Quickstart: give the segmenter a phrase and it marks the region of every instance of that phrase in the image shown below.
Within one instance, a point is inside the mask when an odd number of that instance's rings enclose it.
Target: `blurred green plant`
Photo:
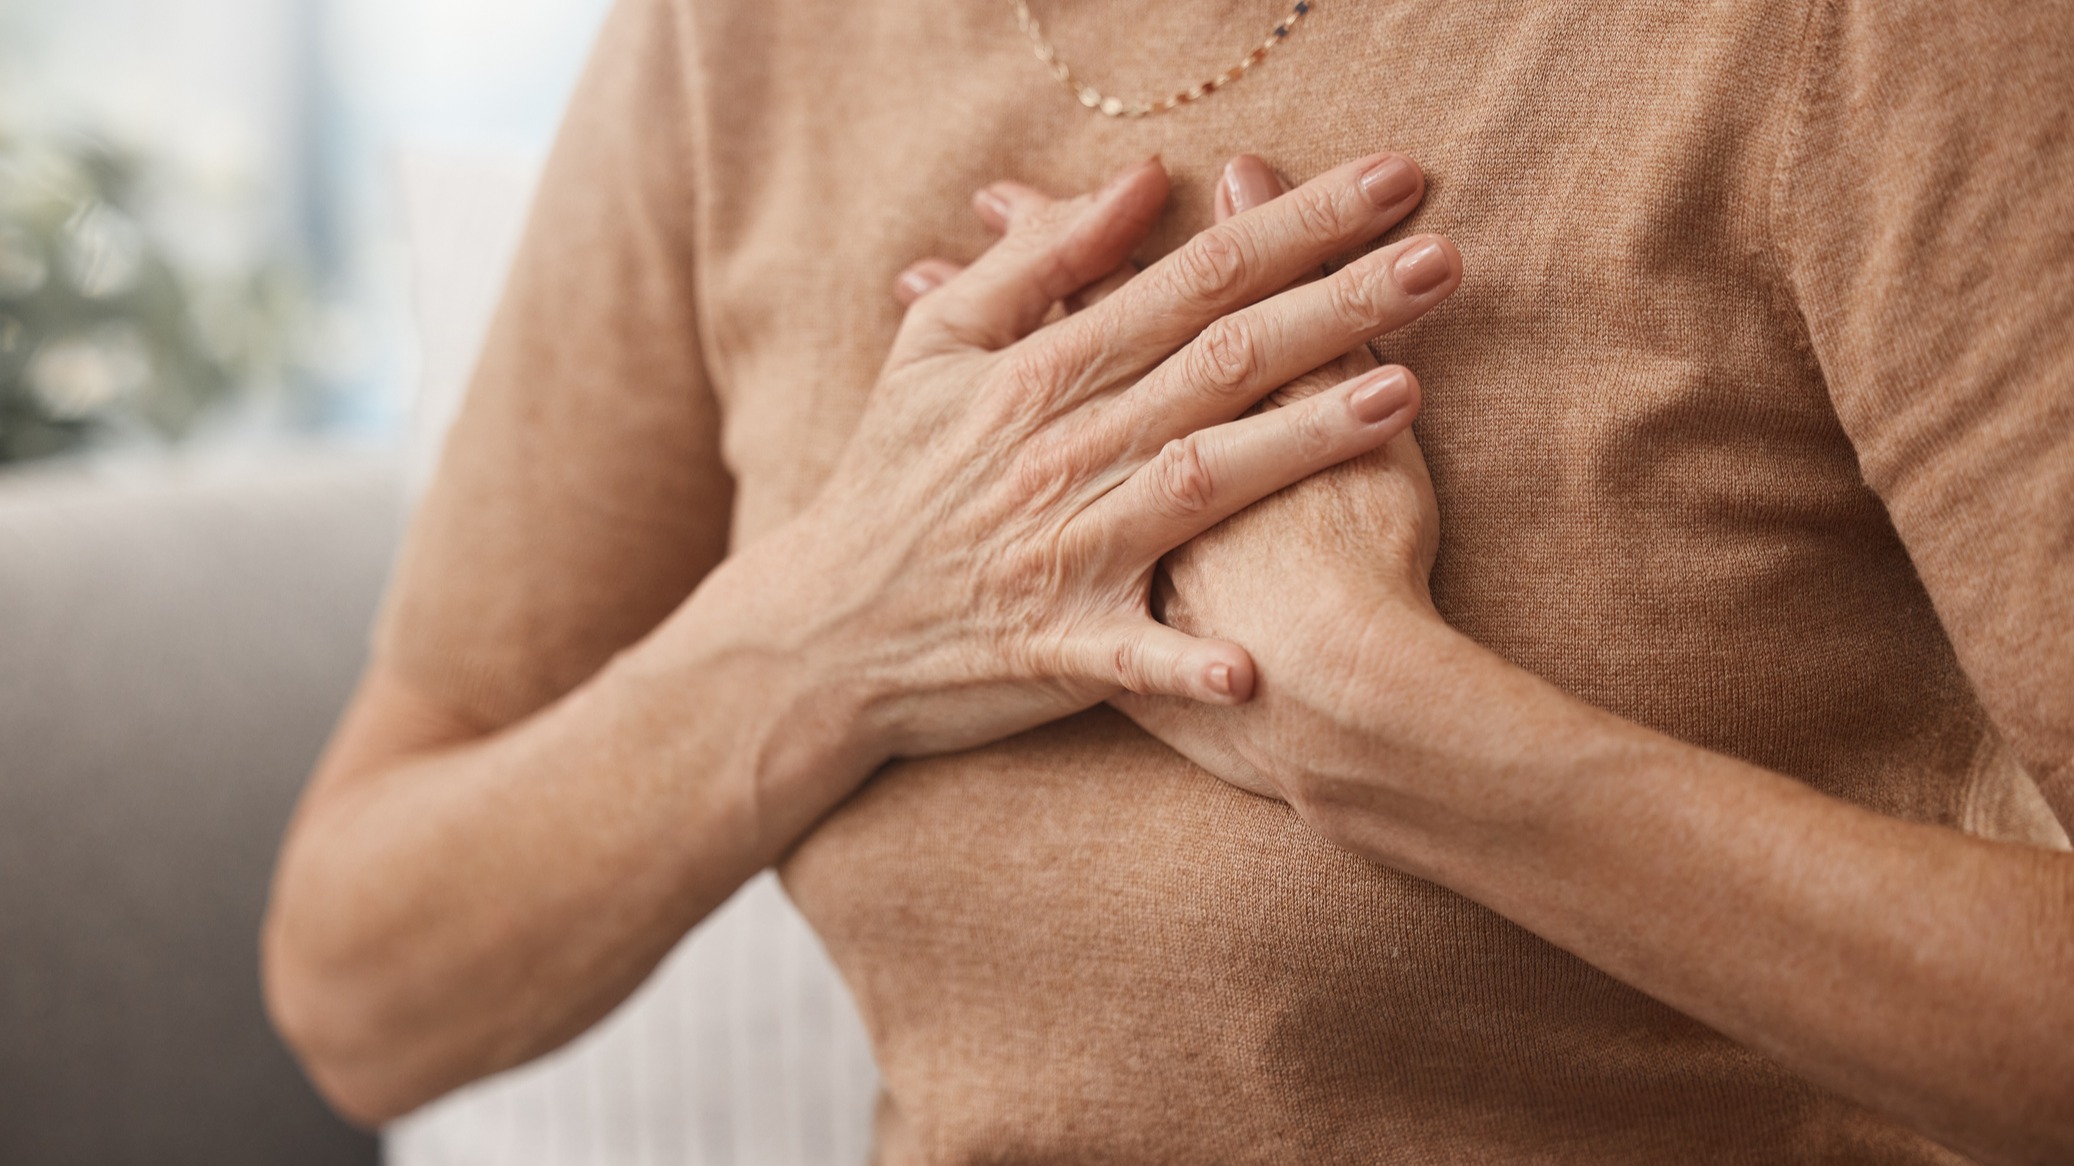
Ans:
[[[31,138],[0,135],[0,464],[66,453],[113,436],[153,435],[169,440],[184,436],[206,412],[241,391],[283,378],[289,366],[288,339],[301,308],[296,281],[278,263],[228,279],[202,279],[178,269],[164,240],[154,237],[142,210],[148,166],[138,155],[86,137]]]

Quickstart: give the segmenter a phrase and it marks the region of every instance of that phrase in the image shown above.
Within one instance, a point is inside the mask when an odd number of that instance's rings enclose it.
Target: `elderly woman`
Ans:
[[[265,944],[277,1020],[340,1110],[373,1123],[571,1039],[631,992],[689,927],[772,863],[856,993],[882,1068],[881,1162],[2069,1162],[2074,1149],[2074,527],[2074,8],[2061,4],[1758,0],[1706,4],[1149,1],[621,0],[570,114],[480,370],[398,571],[370,667],[286,844]]]

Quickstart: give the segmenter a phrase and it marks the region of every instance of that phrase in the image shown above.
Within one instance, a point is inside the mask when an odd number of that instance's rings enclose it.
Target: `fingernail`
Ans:
[[[1358,421],[1364,424],[1374,424],[1384,421],[1402,409],[1408,400],[1408,379],[1401,369],[1390,368],[1371,373],[1368,383],[1356,389],[1349,399],[1349,408]]]
[[[1443,246],[1438,241],[1429,239],[1421,242],[1399,255],[1392,267],[1394,278],[1404,292],[1414,296],[1426,294],[1441,286],[1452,274],[1450,261]]]
[[[1262,159],[1252,155],[1241,155],[1227,164],[1224,174],[1227,194],[1235,214],[1266,204],[1284,192],[1279,176]]]
[[[1396,206],[1416,194],[1419,184],[1418,173],[1408,160],[1392,154],[1378,162],[1360,176],[1359,185],[1365,197],[1377,208],[1384,209]]]
[[[1219,663],[1213,665],[1207,670],[1205,678],[1208,688],[1216,695],[1227,697],[1233,695],[1232,670],[1228,664]]]
[[[912,297],[917,298],[941,285],[936,279],[922,271],[906,271],[898,277],[898,286]]]
[[[1006,223],[1010,216],[1011,207],[1006,198],[990,188],[979,190],[974,196],[975,202],[983,211],[1002,223]]]

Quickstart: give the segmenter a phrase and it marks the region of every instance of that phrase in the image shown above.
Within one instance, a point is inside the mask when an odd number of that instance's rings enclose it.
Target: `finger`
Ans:
[[[1069,666],[1088,678],[1120,687],[1130,693],[1180,697],[1211,704],[1232,705],[1246,702],[1253,694],[1255,669],[1251,657],[1242,647],[1228,641],[1193,637],[1147,618],[1079,639],[1070,650]]]
[[[982,221],[998,232],[1007,232],[1020,219],[1046,211],[1057,201],[1046,193],[1018,183],[1004,181],[992,184],[974,195],[974,207]],[[1061,303],[1067,313],[1081,311],[1106,298],[1139,272],[1136,263],[1127,262],[1089,286],[1065,298]]]
[[[1287,192],[1289,186],[1276,170],[1257,155],[1241,153],[1228,163],[1218,185],[1214,208],[1216,221],[1253,209]],[[1377,363],[1364,345],[1360,346],[1328,366],[1313,370],[1277,388],[1259,402],[1259,408],[1276,408],[1315,394],[1351,377],[1377,367]],[[1327,274],[1321,269],[1299,278],[1299,283]]]
[[[944,259],[932,257],[918,261],[902,271],[895,281],[894,295],[905,306],[910,306],[924,295],[948,282],[963,270],[963,266]]]
[[[1213,204],[1214,221],[1221,222],[1233,215],[1257,208],[1287,192],[1288,186],[1281,177],[1264,159],[1252,154],[1242,154],[1235,157],[1227,164],[1219,182]]]
[[[1109,366],[1097,382],[1114,383],[1152,367],[1217,319],[1275,293],[1334,256],[1372,240],[1406,217],[1423,192],[1423,176],[1406,157],[1383,153],[1338,167],[1281,197],[1205,229],[1090,312],[1067,322],[1066,327],[1098,337],[1129,337],[1130,345],[1110,345]]]
[[[1258,408],[1279,408],[1327,390],[1346,380],[1353,378],[1378,367],[1379,363],[1366,345],[1357,346],[1329,365],[1300,376],[1278,388],[1263,398]]]
[[[1453,244],[1440,236],[1422,235],[1383,248],[1322,279],[1298,285],[1277,296],[1216,321],[1127,392],[1103,404],[1100,411],[1133,427],[1135,448],[1148,451],[1173,438],[1237,416],[1277,388],[1419,318],[1453,292],[1461,281],[1461,260]]]
[[[1254,154],[1240,154],[1228,163],[1217,185],[1212,209],[1218,223],[1234,214],[1260,206],[1288,191],[1287,183],[1265,160]],[[1056,201],[1049,195],[1030,186],[1002,180],[974,194],[974,207],[982,221],[997,232],[1006,232],[1018,218],[1043,211]],[[1063,305],[1069,313],[1085,310],[1107,298],[1139,273],[1139,267],[1128,263],[1082,291],[1066,298]]]
[[[998,233],[1007,233],[1019,219],[1027,221],[1030,216],[1044,212],[1060,201],[1047,193],[1014,181],[1000,181],[983,188],[972,197],[974,210],[985,224]]]
[[[1051,208],[1016,220],[1007,235],[936,293],[918,301],[908,315],[893,350],[896,361],[957,349],[1006,347],[1035,329],[1055,303],[1110,273],[1123,263],[1154,225],[1167,197],[1169,179],[1156,157],[1122,173],[1094,194],[1054,204]]]
[[[1298,403],[1191,433],[1170,442],[1077,519],[1100,555],[1122,556],[1123,567],[1150,562],[1262,498],[1319,471],[1379,447],[1409,427],[1419,405],[1418,385],[1406,369],[1389,365]]]
[[[1107,298],[1137,275],[1140,269],[1134,262],[1126,261],[1123,265],[1102,279],[1066,299],[1064,305],[1068,312],[1077,312],[1089,308]]]

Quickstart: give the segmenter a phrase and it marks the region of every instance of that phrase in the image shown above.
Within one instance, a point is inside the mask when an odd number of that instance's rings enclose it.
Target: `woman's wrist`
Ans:
[[[610,683],[624,687],[630,700],[677,724],[704,724],[719,737],[712,767],[759,849],[774,859],[892,755],[885,708],[889,700],[873,670],[842,657],[839,614],[811,593],[818,579],[802,558],[774,545],[752,547],[724,562],[655,634],[614,661]]]
[[[1466,855],[1516,843],[1520,833],[1544,817],[1542,802],[1550,791],[1547,742],[1575,735],[1550,722],[1545,683],[1483,648],[1430,612],[1403,611],[1375,623],[1375,632],[1345,646],[1352,658],[1320,673],[1361,678],[1323,708],[1301,745],[1290,750],[1281,779],[1295,809],[1320,836],[1364,856],[1434,879]]]

